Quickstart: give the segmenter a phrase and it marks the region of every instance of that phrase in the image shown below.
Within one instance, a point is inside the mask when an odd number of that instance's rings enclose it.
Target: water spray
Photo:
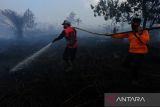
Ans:
[[[11,72],[15,72],[21,70],[26,67],[32,62],[38,58],[38,56],[39,56],[47,50],[52,44],[53,43],[50,43],[44,47],[37,52],[32,55],[24,60],[18,64],[13,68],[9,71]]]

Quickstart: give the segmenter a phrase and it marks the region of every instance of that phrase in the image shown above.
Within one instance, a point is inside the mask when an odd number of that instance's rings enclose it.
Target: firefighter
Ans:
[[[141,26],[140,25],[141,23],[141,19],[139,18],[133,18],[131,23],[131,27],[133,32],[128,33],[124,34],[113,34],[112,37],[115,38],[128,38],[130,42],[128,54],[123,64],[123,67],[128,68],[131,70],[132,76],[132,83],[138,83],[138,71],[139,71],[141,67],[145,56],[147,55],[148,51],[148,45],[147,45],[148,43],[150,38],[148,30],[143,30]]]
[[[51,42],[53,43],[57,41],[63,39],[61,38],[65,38],[67,43],[66,47],[63,54],[63,59],[66,63],[66,65],[65,70],[67,71],[71,71],[73,68],[75,58],[77,50],[77,39],[76,30],[72,27],[70,22],[66,20],[64,20],[64,22],[62,24],[64,28],[64,29],[60,35]]]

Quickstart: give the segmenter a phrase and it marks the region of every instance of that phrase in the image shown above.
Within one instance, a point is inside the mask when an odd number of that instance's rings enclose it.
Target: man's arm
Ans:
[[[113,33],[112,38],[116,38],[120,39],[124,38],[128,38],[128,34],[114,34]]]
[[[147,44],[149,42],[150,38],[150,36],[148,30],[144,30],[143,33],[144,36],[142,36],[140,37],[143,43]]]
[[[63,32],[56,38],[51,42],[53,43],[61,39],[65,36],[65,31],[61,31]]]

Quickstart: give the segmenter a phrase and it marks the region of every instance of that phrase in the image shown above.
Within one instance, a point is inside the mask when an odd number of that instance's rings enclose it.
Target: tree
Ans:
[[[34,27],[35,23],[35,18],[33,13],[28,9],[26,11],[23,15],[21,15],[17,13],[16,12],[9,9],[4,9],[6,10],[1,10],[0,13],[1,15],[5,16],[7,20],[5,20],[5,24],[9,26],[10,28],[11,26],[11,28],[17,36],[19,38],[23,37],[23,33],[25,29]]]
[[[79,27],[80,23],[82,23],[82,20],[79,18],[78,17],[75,21]]]
[[[100,16],[104,16],[104,19],[107,20],[111,19],[113,21],[117,23],[124,22],[130,23],[132,18],[134,17],[138,17],[142,18],[143,22],[143,27],[145,28],[147,26],[151,27],[155,24],[160,23],[160,19],[159,21],[160,15],[160,0],[128,0],[121,2],[118,0],[100,0],[94,7],[91,3],[91,9],[93,9],[94,14],[95,18],[97,15]]]
[[[23,16],[23,20],[25,24],[24,28],[29,29],[33,28],[36,24],[35,22],[35,18],[34,15],[31,10],[27,9],[24,14]]]
[[[80,18],[76,18],[76,14],[73,12],[72,11],[66,19],[69,21],[73,24],[80,25],[78,24],[82,23],[82,20]]]

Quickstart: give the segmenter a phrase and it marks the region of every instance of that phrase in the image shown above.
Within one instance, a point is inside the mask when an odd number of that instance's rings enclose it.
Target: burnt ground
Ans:
[[[128,70],[121,67],[121,64],[127,54],[127,44],[120,42],[116,42],[116,44],[112,41],[102,40],[104,39],[86,38],[79,38],[79,47],[77,53],[76,63],[73,71],[65,72],[63,68],[63,62],[61,59],[64,48],[65,48],[64,41],[58,42],[53,45],[46,51],[41,55],[34,61],[24,68],[13,73],[9,72],[10,68],[17,64],[16,62],[20,61],[25,57],[18,59],[20,60],[14,61],[19,57],[14,55],[14,58],[10,58],[7,60],[7,64],[11,62],[14,63],[11,67],[5,68],[4,67],[5,71],[1,71],[0,78],[0,107],[102,107],[104,103],[104,93],[112,92],[116,93],[123,92],[149,92],[147,93],[156,92],[160,92],[159,83],[160,85],[160,74],[159,70],[160,54],[160,49],[156,46],[150,46],[150,52],[146,58],[143,66],[139,74],[139,84],[131,84],[131,74]]]

